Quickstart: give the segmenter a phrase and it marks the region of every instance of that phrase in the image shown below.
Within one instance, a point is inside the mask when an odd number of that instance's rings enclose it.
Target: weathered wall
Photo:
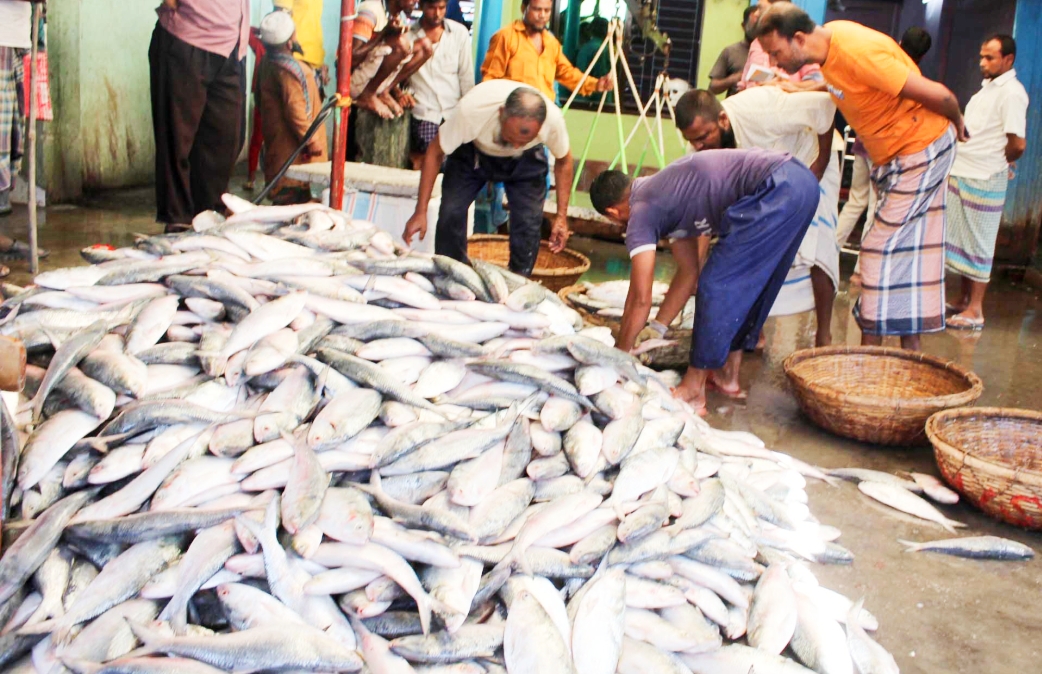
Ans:
[[[154,149],[151,116],[148,49],[156,19],[154,3],[119,0],[80,0],[80,137],[83,158],[82,163],[83,186],[87,189],[120,187],[150,183],[154,174]]]
[[[748,0],[704,0],[703,27],[697,78],[695,85],[699,88],[707,88],[709,84],[709,73],[722,50],[727,46],[743,39],[742,18],[745,9],[750,4]]]
[[[153,148],[147,51],[155,20],[154,3],[113,0],[52,0],[48,4],[48,38],[51,90],[55,114],[55,120],[46,126],[43,148],[46,187],[52,199],[58,201],[77,198],[84,189],[110,188],[146,184],[153,179]]]

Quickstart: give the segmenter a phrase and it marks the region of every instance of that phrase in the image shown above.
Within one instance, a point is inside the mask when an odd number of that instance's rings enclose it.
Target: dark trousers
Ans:
[[[467,261],[467,212],[480,190],[489,182],[503,182],[510,206],[510,271],[527,276],[531,274],[538,255],[548,170],[545,148],[541,145],[530,149],[517,157],[492,157],[477,150],[471,142],[460,147],[448,157],[445,163],[441,203],[435,237],[435,252],[462,261]]]
[[[155,184],[158,221],[165,224],[188,224],[201,211],[221,207],[220,197],[226,190],[243,140],[245,63],[238,59],[237,48],[227,57],[197,48],[177,38],[157,24],[153,34],[149,50],[152,113],[155,144]]]
[[[818,182],[812,173],[797,160],[791,159],[771,172],[756,192],[737,201],[725,213],[718,242],[711,253],[699,280],[690,364],[698,369],[717,369],[723,366],[730,352],[753,348],[816,212],[819,195]]]

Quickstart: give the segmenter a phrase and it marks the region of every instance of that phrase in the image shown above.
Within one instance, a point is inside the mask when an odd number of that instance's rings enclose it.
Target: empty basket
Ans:
[[[918,352],[884,347],[852,346],[830,346],[796,351],[785,360],[784,368],[801,408],[818,425],[836,434],[867,442],[886,445],[912,445],[924,443],[924,426],[930,415],[944,409],[972,405],[982,393],[983,385],[979,377],[953,362]]]

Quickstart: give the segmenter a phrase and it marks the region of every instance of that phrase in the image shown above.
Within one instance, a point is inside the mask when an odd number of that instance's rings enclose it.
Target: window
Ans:
[[[603,39],[607,21],[618,16],[625,22],[625,56],[642,100],[646,101],[651,94],[656,78],[666,65],[665,56],[644,36],[622,0],[558,0],[554,33],[565,43],[565,29],[570,3],[575,2],[580,6],[580,25],[577,46],[569,51],[566,43],[566,55],[578,67],[585,69]],[[658,0],[658,29],[669,36],[672,46],[668,64],[669,76],[686,80],[694,85],[697,72],[703,5],[702,0]],[[621,70],[618,75],[624,112],[637,113],[637,108],[624,74]],[[596,109],[600,96],[596,95],[586,98],[578,97],[572,106],[581,109]],[[606,50],[592,71],[591,76],[611,72]],[[604,109],[614,109],[614,97],[610,94]],[[559,93],[562,104],[569,92],[563,91]]]

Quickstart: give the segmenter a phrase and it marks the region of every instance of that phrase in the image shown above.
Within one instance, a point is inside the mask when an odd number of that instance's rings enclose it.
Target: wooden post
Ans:
[[[36,88],[39,32],[39,26],[41,14],[41,4],[34,2],[32,8],[31,46],[29,88],[29,108],[27,124],[28,159],[28,208],[29,220],[30,272],[35,275],[39,270],[38,247],[37,199],[36,190],[36,164],[37,110],[38,104]]]

